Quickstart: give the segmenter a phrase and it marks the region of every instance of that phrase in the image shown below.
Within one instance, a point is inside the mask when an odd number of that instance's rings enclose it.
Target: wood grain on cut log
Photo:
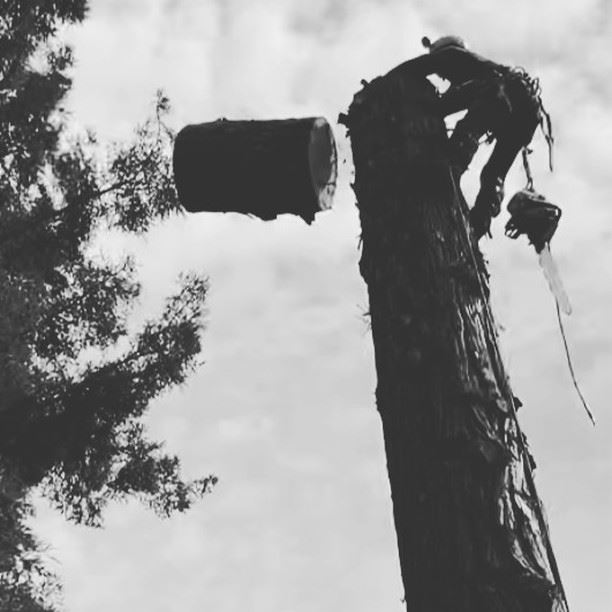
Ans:
[[[444,122],[434,111],[435,90],[427,80],[410,80],[395,72],[370,83],[356,94],[347,115],[340,115],[350,134],[356,173],[354,186],[361,218],[363,248],[360,269],[368,286],[377,375],[377,405],[382,420],[406,605],[408,612],[548,612],[565,609],[542,514],[531,478],[530,461],[514,415],[509,384],[498,354],[496,333],[488,305],[488,277],[467,220],[467,207],[448,163],[448,141]]]
[[[331,127],[323,117],[262,121],[233,121],[223,120],[184,127],[177,136],[174,149],[174,170],[177,189],[181,203],[189,212],[236,212],[253,215],[265,220],[275,219],[280,213],[298,215],[310,224],[317,212],[330,208],[335,188],[337,170],[336,147]]]

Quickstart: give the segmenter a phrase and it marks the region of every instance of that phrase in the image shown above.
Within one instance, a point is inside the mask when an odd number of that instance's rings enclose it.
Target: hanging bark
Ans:
[[[488,276],[467,220],[467,207],[447,161],[447,136],[444,122],[434,111],[435,90],[427,80],[410,81],[392,73],[367,84],[356,94],[347,115],[339,116],[350,132],[356,174],[354,186],[361,218],[363,247],[360,270],[368,286],[377,375],[377,407],[381,415],[407,611],[412,612],[548,612],[565,609],[564,598],[542,511],[532,478],[532,463],[516,419],[514,400],[498,353],[496,333],[488,305]]]
[[[223,119],[214,122],[185,126],[177,136],[174,149],[174,166],[175,180],[180,201],[189,212],[236,212],[254,215],[268,221],[284,213],[298,215],[310,224],[317,212],[331,207],[336,181],[336,149],[333,134],[326,119],[314,118],[261,121],[228,121]]]

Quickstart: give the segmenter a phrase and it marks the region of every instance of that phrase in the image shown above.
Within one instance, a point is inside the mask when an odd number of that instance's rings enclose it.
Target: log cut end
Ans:
[[[308,155],[312,187],[317,197],[319,209],[323,211],[331,208],[335,191],[337,175],[337,157],[334,137],[329,124],[324,118],[318,117],[313,123],[310,135]]]
[[[328,123],[322,116],[311,118],[262,121],[219,121],[187,126],[179,132],[175,141],[173,162],[176,186],[181,203],[190,212],[237,212],[256,216],[265,220],[275,219],[280,213],[298,215],[308,223],[312,222],[316,213],[331,208],[336,183],[337,161],[335,139]]]

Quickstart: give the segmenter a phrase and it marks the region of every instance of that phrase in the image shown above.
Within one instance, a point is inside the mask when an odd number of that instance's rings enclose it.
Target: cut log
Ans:
[[[265,220],[275,219],[279,214],[291,214],[300,216],[308,223],[312,222],[316,213],[331,208],[337,173],[337,159],[335,142],[331,128],[323,117],[261,121],[230,121],[223,119],[214,122],[185,126],[176,137],[173,162],[176,186],[181,204],[190,212],[237,212],[256,216]]]

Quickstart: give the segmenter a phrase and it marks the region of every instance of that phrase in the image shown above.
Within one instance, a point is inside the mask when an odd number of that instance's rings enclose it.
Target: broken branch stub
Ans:
[[[188,212],[236,212],[253,215],[265,220],[275,219],[279,214],[291,214],[300,216],[310,224],[317,212],[331,208],[337,176],[337,158],[335,140],[328,122],[322,117],[259,121],[230,121],[223,119],[213,122],[187,126],[180,131],[175,140],[173,161],[176,186],[181,203]]]

